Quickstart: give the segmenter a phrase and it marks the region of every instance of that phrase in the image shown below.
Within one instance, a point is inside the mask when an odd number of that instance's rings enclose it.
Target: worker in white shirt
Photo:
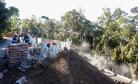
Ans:
[[[56,43],[54,41],[50,47],[50,51],[49,49],[50,53],[50,58],[54,58],[53,59],[57,57],[57,52],[58,54],[59,49]]]
[[[43,60],[47,58],[48,50],[47,43],[43,43],[45,42],[41,43],[41,48],[39,60]]]

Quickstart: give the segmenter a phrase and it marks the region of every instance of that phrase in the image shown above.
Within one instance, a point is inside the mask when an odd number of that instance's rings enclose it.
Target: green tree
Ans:
[[[6,32],[6,31],[9,27],[8,28],[9,23],[9,19],[11,15],[10,12],[11,11],[7,8],[6,7],[6,3],[2,0],[0,0],[0,38],[1,40],[3,36],[1,35]]]
[[[39,21],[38,24],[39,30],[40,30],[42,35],[41,36],[46,38],[49,39],[58,39],[59,31],[58,33],[60,26],[60,22],[54,19],[49,19],[48,17],[44,16],[42,16]]]
[[[64,37],[66,38],[70,36],[71,36],[74,42],[79,43],[80,43],[85,40],[89,40],[89,43],[93,34],[92,31],[96,30],[96,28],[95,24],[93,24],[90,20],[86,19],[86,18],[80,9],[78,12],[77,10],[73,10],[68,12],[63,16],[62,17],[61,19],[62,27],[64,30]]]
[[[13,16],[19,16],[19,12],[18,8],[17,8],[13,6],[11,6],[10,8],[9,6],[10,14]]]
[[[19,22],[20,21],[19,16],[19,10],[18,9],[14,7],[10,7],[9,10],[10,8],[10,12],[11,16],[9,22],[10,20],[10,29],[9,30],[13,32],[18,32]]]
[[[29,23],[28,28],[30,28],[26,31],[29,33],[33,33],[34,35],[41,36],[41,31],[39,29],[38,20],[36,16],[32,15],[31,20],[30,18],[28,25]]]
[[[116,9],[112,14],[110,11],[110,9],[104,9],[104,13],[103,14],[98,20],[99,20],[99,25],[104,29],[102,29],[104,33],[103,32],[102,38],[98,45],[97,46],[100,53],[110,56],[112,56],[112,59],[117,62],[121,63],[122,62],[128,63],[132,66],[129,67],[132,67],[131,72],[133,72],[132,74],[132,78],[134,79],[138,79],[137,72],[137,70],[136,72],[138,66],[136,67],[138,61],[137,58],[137,35],[135,30],[135,26],[133,22],[131,17],[126,14],[128,13],[126,13],[120,9]]]
[[[22,19],[22,24],[23,32],[27,32],[29,29],[29,19]]]

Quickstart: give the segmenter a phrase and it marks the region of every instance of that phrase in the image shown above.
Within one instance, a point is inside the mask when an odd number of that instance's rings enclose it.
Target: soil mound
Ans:
[[[59,55],[55,61],[53,65],[53,67],[56,71],[58,77],[61,81],[61,84],[116,84],[113,81],[113,80],[106,76],[101,72],[94,66],[89,63],[78,55],[76,52],[72,51],[63,51],[58,54]]]
[[[94,66],[89,63],[80,57],[76,52],[72,51],[71,51],[65,50],[67,51],[63,51],[58,54],[58,57],[51,62],[50,60],[49,65],[38,66],[38,67],[34,69],[30,69],[25,72],[20,72],[22,71],[12,69],[5,73],[3,78],[4,79],[0,80],[0,84],[15,84],[16,80],[20,78],[22,76],[26,76],[27,82],[26,84],[115,84],[113,80],[108,77],[101,72]]]

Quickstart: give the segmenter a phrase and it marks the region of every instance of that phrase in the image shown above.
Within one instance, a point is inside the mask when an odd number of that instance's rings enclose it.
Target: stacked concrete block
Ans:
[[[17,48],[16,50],[17,46],[16,44],[10,44],[9,47],[9,63],[15,63],[19,60],[16,59],[18,58],[16,52]]]
[[[13,64],[19,62],[20,62],[24,59],[27,58],[28,50],[28,44],[23,43],[20,43],[16,44],[10,44],[9,49],[9,63]]]
[[[25,59],[27,57],[28,51],[28,44],[22,43],[18,44],[17,45],[17,52],[16,52],[18,56],[22,58],[23,59]]]

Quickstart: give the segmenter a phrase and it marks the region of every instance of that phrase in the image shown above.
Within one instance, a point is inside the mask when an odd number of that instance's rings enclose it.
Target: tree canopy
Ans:
[[[13,7],[7,8],[6,6],[6,2],[5,4],[4,0],[0,0],[0,37],[2,37],[2,34],[9,30],[11,28],[10,25],[10,20],[11,16],[15,15],[19,16],[19,10],[17,8]]]

